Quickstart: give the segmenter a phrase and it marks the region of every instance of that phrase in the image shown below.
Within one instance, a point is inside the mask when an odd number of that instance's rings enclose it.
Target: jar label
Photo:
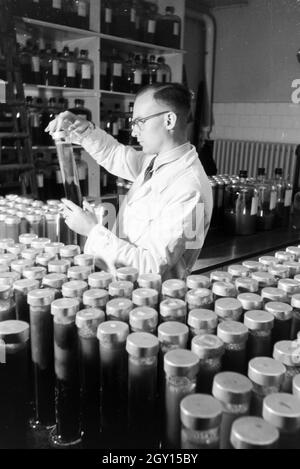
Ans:
[[[154,20],[148,20],[147,31],[147,32],[151,34],[154,33],[155,33],[156,25],[156,21]]]
[[[85,1],[79,1],[78,4],[78,16],[85,17],[87,16],[87,5]]]
[[[59,75],[59,61],[55,59],[53,59],[52,64],[52,75]]]
[[[135,23],[136,19],[136,12],[135,8],[131,8],[130,13],[130,22],[131,22]]]
[[[76,64],[73,62],[67,62],[67,77],[75,77],[76,75]]]
[[[290,188],[288,191],[287,189],[285,193],[284,206],[287,207],[291,206],[292,196],[292,191]]]
[[[107,62],[102,62],[101,60],[100,67],[100,71],[101,75],[102,75],[106,76],[107,74],[107,70],[108,66]]]
[[[179,36],[179,23],[175,22],[173,25],[173,35],[178,36]]]
[[[277,198],[277,192],[275,191],[271,191],[270,200],[270,204],[269,208],[270,210],[274,210],[276,206]]]
[[[52,7],[55,9],[61,9],[62,7],[61,0],[53,0],[52,3]]]
[[[134,84],[142,85],[140,84],[142,84],[142,71],[140,70],[135,70],[134,75]]]
[[[61,184],[63,183],[61,171],[59,169],[57,170],[56,171],[56,182],[57,184]]]
[[[257,197],[253,197],[252,200],[251,208],[251,212],[250,215],[253,216],[251,215],[256,215],[258,210],[258,199]]]
[[[113,63],[113,76],[120,77],[122,76],[122,64],[120,63]]]
[[[82,64],[81,71],[82,79],[90,79],[91,77],[91,66],[88,64]]]
[[[105,23],[111,23],[112,21],[112,9],[110,8],[105,8]]]
[[[38,188],[43,188],[44,186],[44,174],[42,173],[38,173],[37,176],[37,184]]]
[[[40,60],[38,56],[32,56],[32,68],[33,72],[39,72],[40,70]]]

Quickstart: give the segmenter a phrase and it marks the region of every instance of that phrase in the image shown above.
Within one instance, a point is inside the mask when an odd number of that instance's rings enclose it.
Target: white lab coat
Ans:
[[[185,278],[190,272],[199,254],[209,227],[212,209],[212,193],[210,185],[194,146],[186,143],[172,150],[159,155],[155,160],[152,178],[144,183],[144,172],[154,155],[147,155],[128,146],[124,146],[101,129],[88,130],[78,142],[102,166],[110,173],[133,182],[120,210],[117,222],[113,230],[109,230],[99,223],[91,230],[84,248],[85,253],[94,255],[100,266],[111,270],[115,267],[126,266],[136,267],[140,273],[160,273],[163,279],[172,278]]]

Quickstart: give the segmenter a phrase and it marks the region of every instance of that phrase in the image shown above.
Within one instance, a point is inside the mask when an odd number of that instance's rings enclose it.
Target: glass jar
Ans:
[[[289,271],[288,277],[290,277],[291,278],[300,273],[300,263],[297,261],[284,261],[282,265],[285,267],[287,267]]]
[[[21,219],[17,216],[7,216],[5,219],[5,237],[13,239],[16,244],[19,240]]]
[[[46,245],[45,245],[44,249],[45,253],[52,255],[54,259],[58,259],[59,252],[60,250],[64,245],[64,243],[58,242],[52,242]]]
[[[196,392],[196,378],[199,371],[199,359],[194,353],[188,350],[176,349],[166,353],[164,357],[165,385],[165,446],[169,449],[174,449],[179,448],[180,444],[181,425],[180,424],[180,402],[185,396]]]
[[[279,302],[269,302],[265,304],[265,310],[270,313],[274,316],[274,326],[272,332],[272,342],[273,346],[277,341],[286,340],[290,338],[292,321],[293,308],[289,305],[285,303]]]
[[[240,302],[242,305],[244,312],[251,310],[258,310],[262,309],[263,304],[262,303],[262,299],[260,295],[252,293],[242,293],[237,296],[237,298]]]
[[[220,429],[222,418],[222,406],[220,402],[211,396],[203,394],[190,394],[192,395],[185,396],[180,403],[181,435],[181,449],[219,449],[220,441]]]
[[[257,417],[252,417],[249,416],[245,417],[241,417],[234,421],[231,430],[230,439],[231,447],[234,449],[245,449],[249,450],[254,449],[275,449],[278,447],[279,433],[276,427],[267,422],[263,418]]]
[[[286,248],[286,252],[293,254],[295,259],[293,260],[298,261],[300,258],[300,249],[298,245],[298,247],[294,246],[289,246]]]
[[[129,314],[132,309],[133,309],[133,305],[132,301],[127,298],[123,297],[119,298],[115,298],[107,302],[106,307],[106,316],[108,320],[125,321],[123,322],[129,323]]]
[[[246,312],[244,316],[244,324],[248,329],[249,333],[248,337],[247,350],[248,360],[258,356],[270,356],[272,349],[272,339],[271,334],[274,323],[274,319],[273,315],[265,311],[259,310],[252,310]]]
[[[293,340],[297,339],[297,335],[300,330],[300,294],[296,294],[291,296],[291,305],[293,309],[292,316],[291,336],[289,337]]]
[[[186,289],[186,284],[183,280],[177,279],[171,279],[164,281],[162,284],[162,299],[175,298],[183,300],[185,299]]]
[[[263,402],[263,417],[267,422],[276,426],[280,433],[278,449],[299,449],[300,421],[300,402],[295,396],[285,393],[273,393],[267,396],[266,396]]]
[[[39,282],[39,286],[41,283],[42,278],[46,275],[47,271],[48,270],[44,267],[40,266],[32,266],[34,267],[30,267],[24,268],[23,273],[23,277],[27,279],[40,281]]]
[[[133,282],[127,281],[115,281],[110,283],[109,284],[108,289],[110,298],[121,297],[128,298],[126,299],[131,299],[134,286]]]
[[[284,278],[288,278],[289,274],[289,269],[288,267],[283,265],[277,264],[278,265],[270,266],[269,266],[268,270],[271,275],[277,280]]]
[[[16,318],[15,303],[13,297],[12,291],[12,287],[9,285],[4,285],[0,286],[0,322],[2,321],[9,320],[13,320]]]
[[[116,448],[120,448],[124,440],[127,430],[127,400],[128,378],[128,360],[126,350],[126,339],[129,333],[129,328],[128,324],[118,321],[105,321],[98,326],[97,337],[99,341],[100,359],[101,405],[101,419],[104,447]]]
[[[245,266],[236,264],[235,266],[235,264],[233,265],[228,266],[228,272],[231,276],[233,282],[233,279],[237,278],[241,278],[248,277],[250,272]]]
[[[32,260],[22,259],[17,259],[11,262],[11,271],[19,272],[18,273],[22,276],[24,268],[32,267],[34,263],[33,262]]]
[[[31,422],[31,428],[38,429],[42,426],[48,427],[53,425],[55,421],[55,414],[54,410],[55,394],[54,396],[55,383],[53,345],[53,319],[51,315],[51,304],[54,300],[55,296],[54,290],[46,288],[44,289],[37,289],[29,291],[27,301],[29,305],[30,313],[30,327],[31,349],[31,355],[33,366],[34,392],[34,416]]]
[[[77,330],[75,322],[76,314],[79,310],[79,301],[75,298],[64,298],[53,301],[51,305],[51,312],[54,322],[54,355],[56,380],[55,391],[55,407],[56,425],[50,435],[50,440],[53,446],[58,447],[73,447],[79,445],[81,441],[80,404],[80,389],[78,359],[78,343]]]
[[[162,283],[160,274],[142,274],[138,276],[137,282],[139,287],[142,288],[150,288],[155,290],[158,292],[162,291],[161,290],[161,285]]]
[[[71,264],[70,265],[70,260],[64,259],[55,259],[48,262],[48,272],[51,273],[60,273],[67,274],[67,272]]]
[[[288,304],[288,300],[285,292],[284,291],[274,287],[266,287],[261,290],[261,296],[263,301],[263,305],[271,301],[287,302]]]
[[[261,290],[266,287],[275,287],[276,285],[276,281],[274,277],[269,273],[267,272],[259,271],[257,272],[252,272],[251,277],[257,281],[258,283],[259,291],[258,289],[258,294],[261,294]]]
[[[33,214],[27,214],[26,217],[28,223],[28,227],[29,233],[35,234],[38,236],[36,237],[42,236],[42,217],[41,215]],[[20,242],[22,243],[21,239]]]
[[[192,309],[188,314],[187,323],[189,327],[190,331],[190,336],[191,340],[195,335],[211,334],[215,334],[218,322],[217,314],[213,311],[206,309]]]
[[[217,314],[219,321],[230,320],[235,321],[239,321],[243,312],[243,310],[242,305],[240,301],[234,298],[220,298],[215,301],[215,313]]]
[[[286,370],[283,381],[281,391],[291,393],[292,391],[292,384],[294,376],[300,373],[300,363],[299,352],[300,348],[298,342],[288,340],[284,340],[275,343],[273,350],[273,358],[281,363],[285,366]]]
[[[278,263],[282,263],[285,261],[294,261],[295,259],[295,257],[293,253],[285,251],[279,251],[275,252],[275,258],[278,259]]]
[[[17,319],[28,322],[29,323],[30,319],[29,312],[29,307],[27,301],[27,295],[31,290],[35,290],[39,288],[39,281],[34,279],[21,279],[23,280],[18,280],[14,282],[13,286],[14,296],[16,307],[16,315]]]
[[[130,327],[132,332],[147,332],[155,335],[158,323],[158,314],[156,310],[150,307],[146,306],[140,306],[133,309],[129,312],[129,321]]]
[[[249,277],[246,278],[239,278],[235,279],[235,286],[238,294],[243,293],[248,293],[246,292],[253,293],[257,293],[258,291],[258,282],[255,280]]]
[[[77,312],[75,322],[77,327],[79,344],[79,361],[81,409],[81,424],[83,432],[83,444],[84,448],[95,448],[99,441],[100,435],[100,361],[99,346],[97,336],[97,330],[99,325],[105,321],[105,313],[99,309],[93,308],[88,308]]]
[[[265,268],[263,264],[259,262],[250,260],[247,260],[242,262],[242,265],[248,269],[248,270],[252,272],[263,271],[265,270]]]
[[[113,280],[113,278],[111,274],[107,272],[102,271],[100,272],[91,273],[88,277],[88,284],[90,288],[97,288],[104,289],[108,290],[109,285]]]
[[[40,251],[36,249],[32,248],[25,248],[21,253],[21,258],[23,259],[30,260],[34,262],[35,262],[36,256],[40,254]]]
[[[79,266],[90,267],[90,273],[94,272],[95,268],[95,260],[94,256],[87,254],[79,254],[74,257],[74,264]]]
[[[15,281],[20,279],[20,274],[14,271],[12,272],[1,272],[0,275],[0,285],[7,285],[12,286]]]
[[[207,334],[196,336],[192,339],[191,346],[191,350],[199,357],[199,371],[197,375],[197,387],[196,385],[197,392],[211,394],[213,380],[215,375],[221,371],[222,365],[222,359],[225,350],[223,341],[218,336]]]
[[[138,274],[139,274],[137,269],[132,267],[121,267],[123,268],[118,268],[116,271],[116,276],[118,281],[128,281],[133,283],[134,284],[136,283],[138,278]]]
[[[156,290],[149,288],[139,288],[132,291],[132,301],[135,306],[151,306],[149,307],[157,308],[158,304],[158,293]]]
[[[70,245],[66,245],[60,248],[59,255],[60,253],[60,258],[66,260],[70,261],[70,265],[74,265],[74,258],[75,256],[80,254],[80,248],[78,245],[74,244],[68,244]]]
[[[25,248],[26,247],[22,244],[20,243],[16,243],[12,246],[7,246],[7,253],[10,253],[14,255],[18,258],[20,257],[21,253]]]
[[[192,290],[200,288],[210,288],[211,284],[211,282],[209,278],[207,276],[203,275],[194,275],[196,274],[187,276],[186,283],[187,288]]]
[[[80,266],[76,265],[68,268],[67,275],[69,279],[76,280],[82,280],[87,281],[88,279],[89,274],[91,273],[90,267],[88,266]]]
[[[12,261],[16,260],[16,256],[13,254],[7,252],[7,253],[0,254],[0,265],[3,265],[10,266]]]
[[[156,440],[158,433],[155,427],[156,422],[157,400],[157,358],[159,347],[159,342],[156,336],[145,332],[136,332],[128,335],[126,343],[126,349],[128,353],[128,405],[129,429],[131,441],[134,441],[137,448],[154,448],[158,446]]]
[[[248,377],[252,382],[253,386],[251,404],[251,414],[262,417],[263,401],[266,396],[280,391],[283,383],[286,370],[285,366],[275,359],[264,356],[260,356],[250,360],[248,366]]]
[[[159,306],[160,321],[162,322],[169,321],[173,321],[185,323],[186,321],[187,310],[186,303],[182,300],[175,298],[169,298],[162,301]]]
[[[244,373],[246,369],[246,345],[248,337],[248,329],[244,324],[234,321],[227,320],[220,323],[217,328],[217,334],[220,339],[224,342],[225,346],[225,351],[223,359],[223,370],[230,371],[235,371],[239,373]]]
[[[278,289],[284,291],[290,303],[292,295],[299,294],[300,292],[300,284],[296,280],[287,278],[285,279],[280,279],[278,282]]]
[[[188,312],[189,311],[196,308],[200,308],[213,309],[213,296],[212,291],[206,288],[198,288],[196,289],[190,289],[186,294],[185,300],[187,304],[188,308]]]
[[[57,273],[51,273],[46,275],[45,275],[42,280],[42,288],[50,288],[54,289],[55,299],[58,299],[62,297],[62,285],[67,282],[67,277],[65,274]]]
[[[210,280],[212,284],[215,282],[227,282],[231,283],[232,281],[232,276],[229,272],[221,271],[214,271],[210,273]]]
[[[278,264],[279,263],[278,258],[277,260],[275,256],[261,256],[259,259],[259,263],[263,265],[266,268],[263,270],[267,271],[269,266],[273,266]]]
[[[99,308],[103,310],[105,312],[106,308],[106,305],[109,300],[109,296],[107,290],[102,289],[92,288],[93,289],[86,290],[83,294],[83,303],[84,307],[93,308]]]
[[[237,296],[237,292],[234,284],[230,282],[225,282],[215,281],[212,286],[212,291],[215,302],[218,298],[231,297],[233,298]]]
[[[212,395],[223,404],[223,413],[221,426],[220,443],[220,449],[230,449],[230,433],[233,422],[239,417],[249,413],[252,389],[253,387],[251,381],[246,377],[238,373],[226,372],[222,372],[215,375],[213,382]]]
[[[87,282],[86,282],[82,280],[73,280],[67,282],[62,285],[62,294],[64,298],[76,298],[80,301],[80,306],[82,306],[82,300],[84,292],[88,289],[88,287]]]

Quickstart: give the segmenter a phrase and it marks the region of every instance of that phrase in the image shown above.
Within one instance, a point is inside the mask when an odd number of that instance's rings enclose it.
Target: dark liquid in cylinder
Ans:
[[[40,423],[47,426],[53,425],[55,421],[55,407],[54,409],[55,395],[54,391],[55,387],[54,384],[55,380],[54,367],[49,366],[47,369],[43,370],[37,364],[33,364],[34,376],[35,405],[35,421],[37,424]]]
[[[77,185],[73,182],[70,183],[66,182],[64,184],[64,189],[66,198],[70,200],[77,205],[81,207],[82,205],[82,197],[80,187],[80,185]]]

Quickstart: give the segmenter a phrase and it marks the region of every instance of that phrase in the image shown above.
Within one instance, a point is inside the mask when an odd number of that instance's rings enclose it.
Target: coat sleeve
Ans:
[[[93,130],[88,129],[80,138],[79,137],[71,134],[72,141],[81,145],[93,158],[97,163],[105,168],[109,172],[119,177],[126,179],[130,181],[134,181],[140,173],[145,159],[145,154],[141,151],[136,151],[133,147],[124,145],[120,143],[114,138],[98,127]]]
[[[175,265],[186,249],[200,249],[204,241],[204,208],[199,192],[192,193],[179,195],[172,202],[162,209],[158,217],[150,222],[148,226],[148,232],[146,236],[147,242],[147,246],[138,246],[127,241],[119,238],[116,235],[99,224],[94,227],[89,235],[84,249],[85,253],[91,254],[104,263],[111,269],[113,265],[122,265],[136,267],[140,273],[160,273],[162,276],[168,268]]]

